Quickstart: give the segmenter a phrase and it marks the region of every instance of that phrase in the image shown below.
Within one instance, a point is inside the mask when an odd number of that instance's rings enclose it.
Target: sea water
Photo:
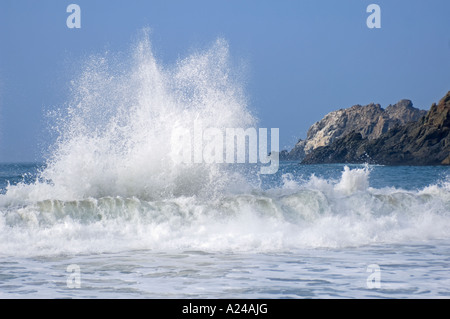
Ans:
[[[171,160],[170,138],[172,130],[200,119],[204,126],[222,129],[256,127],[259,121],[251,111],[235,70],[230,64],[228,44],[219,38],[208,50],[196,52],[172,65],[162,65],[153,55],[149,39],[137,42],[128,58],[107,53],[89,57],[80,68],[80,74],[71,82],[71,95],[66,104],[51,111],[51,129],[57,136],[43,163],[0,164],[0,297],[5,298],[384,298],[449,298],[450,292],[450,169],[446,167],[394,167],[370,165],[301,165],[296,162],[281,162],[276,174],[260,174],[259,164],[175,163]]]
[[[294,162],[281,162],[279,174],[271,177],[270,186],[230,195],[211,201],[192,196],[183,196],[157,200],[115,196],[66,201],[51,198],[28,203],[8,199],[8,193],[0,196],[0,297],[6,298],[316,298],[448,298],[450,294],[450,206],[449,169],[444,167],[405,167],[325,165],[300,165]],[[2,164],[0,168],[2,191],[13,188],[6,181],[20,182],[24,176],[29,179],[42,167],[37,164]],[[71,264],[79,267],[79,288],[70,287],[67,281],[73,273],[67,270]],[[368,281],[373,269],[371,265],[378,265],[379,285],[375,286]]]

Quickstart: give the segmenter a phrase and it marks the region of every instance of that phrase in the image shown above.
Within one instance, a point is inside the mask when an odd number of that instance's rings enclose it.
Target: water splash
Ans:
[[[60,134],[47,167],[42,174],[43,178],[51,182],[62,199],[75,199],[106,196],[136,196],[140,198],[153,199],[184,195],[202,195],[221,192],[227,186],[230,175],[224,173],[225,168],[217,165],[174,163],[170,157],[170,140],[173,130],[180,125],[188,126],[200,119],[205,127],[212,126],[219,129],[254,126],[257,120],[249,111],[242,87],[232,76],[228,44],[225,40],[219,39],[206,51],[197,53],[180,60],[174,66],[164,67],[154,57],[149,39],[145,38],[136,45],[129,61],[120,63],[108,60],[108,55],[92,57],[87,63],[80,77],[72,82],[72,97],[67,107],[67,112],[59,120],[58,126]]]

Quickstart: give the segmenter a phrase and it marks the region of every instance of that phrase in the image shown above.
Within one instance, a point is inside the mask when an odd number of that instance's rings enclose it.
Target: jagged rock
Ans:
[[[393,105],[389,105],[385,110],[385,111],[389,118],[393,120],[397,120],[397,124],[407,124],[405,123],[416,121],[427,113],[425,110],[421,110],[414,108],[412,103],[410,100],[402,99],[397,104]]]
[[[401,100],[397,104],[391,105],[384,109],[378,104],[372,103],[366,106],[356,105],[346,109],[342,109],[329,113],[321,120],[312,125],[308,130],[306,140],[300,140],[286,156],[287,159],[296,160],[302,160],[306,155],[319,147],[328,145],[340,138],[352,132],[357,132],[361,134],[362,138],[375,139],[393,127],[417,120],[426,114],[426,111],[415,108],[410,100]]]
[[[441,163],[443,165],[450,165],[450,155],[446,157]]]
[[[290,152],[286,151],[285,156],[282,158],[279,159],[283,160],[299,160],[304,158],[306,154],[305,155],[304,146],[306,141],[301,139],[300,139],[294,147]]]
[[[279,159],[280,161],[284,161],[289,160],[288,157],[289,152],[286,150],[281,150],[279,153]],[[271,152],[269,152],[269,155],[271,155]]]
[[[318,148],[307,154],[302,163],[308,164],[317,163],[371,163],[389,165],[450,165],[450,90],[445,97],[441,99],[438,105],[433,104],[427,114],[417,121],[395,126],[375,139],[370,139],[355,131],[341,138],[326,146]]]
[[[370,162],[371,159],[367,157],[364,151],[360,147],[363,141],[367,141],[367,138],[363,138],[361,133],[353,131],[345,136],[336,140],[329,145],[320,147],[314,150],[303,159],[302,164],[310,164],[341,163],[361,163]]]

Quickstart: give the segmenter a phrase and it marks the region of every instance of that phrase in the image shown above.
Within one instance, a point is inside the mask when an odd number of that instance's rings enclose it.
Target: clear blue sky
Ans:
[[[229,42],[231,54],[236,60],[243,59],[248,63],[246,91],[260,119],[260,127],[280,127],[280,147],[290,149],[299,138],[305,138],[308,127],[328,112],[358,104],[379,103],[384,107],[404,98],[411,99],[416,107],[427,109],[450,89],[450,0],[415,1],[397,0],[341,0],[278,1],[250,0],[167,0],[155,1],[57,0],[49,1],[1,0],[0,5],[0,161],[38,161],[49,140],[43,109],[65,102],[68,85],[73,76],[72,70],[83,57],[108,50],[127,51],[142,28],[149,27],[152,31],[152,42],[158,58],[168,64],[188,54],[192,48],[207,46],[221,36]],[[68,29],[66,25],[66,6],[76,2],[81,8],[82,29]],[[381,6],[381,29],[369,29],[366,25],[366,8],[371,2]]]

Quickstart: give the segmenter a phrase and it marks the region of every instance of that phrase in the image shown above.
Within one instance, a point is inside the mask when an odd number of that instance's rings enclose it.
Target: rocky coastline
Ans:
[[[364,163],[386,165],[450,165],[450,90],[437,104],[433,104],[428,112],[415,108],[410,100],[402,100],[384,109],[378,104],[370,104],[365,106],[357,105],[329,113],[321,120],[312,125],[309,129],[305,140],[300,140],[291,151],[280,151],[280,159],[299,161],[303,164],[350,163]]]

